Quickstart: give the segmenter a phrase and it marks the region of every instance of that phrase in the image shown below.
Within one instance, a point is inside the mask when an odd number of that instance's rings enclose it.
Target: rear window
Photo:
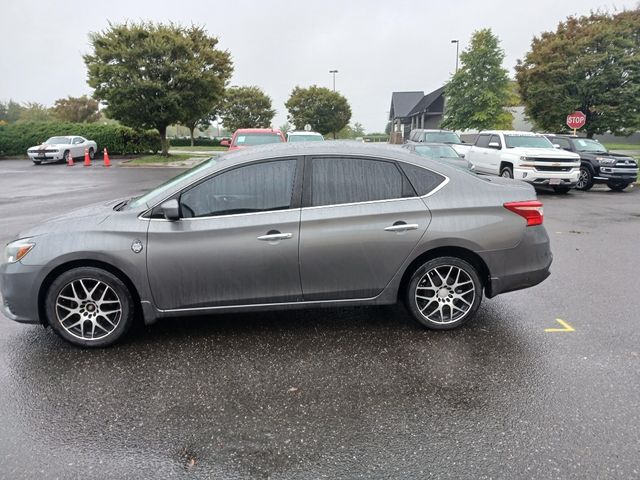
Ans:
[[[445,180],[445,177],[433,171],[410,164],[401,163],[401,167],[419,196],[423,196],[429,193],[433,190]]]
[[[278,143],[282,142],[282,138],[278,134],[264,133],[266,134],[258,133],[247,133],[236,136],[235,145],[240,146],[251,146],[267,144]]]

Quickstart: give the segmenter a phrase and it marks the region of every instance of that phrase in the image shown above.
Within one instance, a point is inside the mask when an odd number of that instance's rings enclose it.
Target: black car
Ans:
[[[611,190],[620,191],[636,181],[638,166],[636,161],[630,156],[611,153],[598,141],[591,139],[569,135],[559,135],[547,134],[546,137],[559,148],[579,154],[581,159],[580,175],[576,186],[577,190],[588,190],[596,183],[606,184]]]

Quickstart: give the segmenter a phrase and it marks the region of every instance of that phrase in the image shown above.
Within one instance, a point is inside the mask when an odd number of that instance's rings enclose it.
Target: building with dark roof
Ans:
[[[425,95],[423,91],[397,92],[392,93],[391,105],[389,115],[389,119],[392,123],[392,132],[402,132],[404,138],[406,139],[412,129],[419,128],[425,128],[438,129],[443,119],[444,107],[444,86]]]

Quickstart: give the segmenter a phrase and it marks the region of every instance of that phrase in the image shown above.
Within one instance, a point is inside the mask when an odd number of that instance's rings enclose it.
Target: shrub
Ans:
[[[220,139],[200,138],[194,138],[194,146],[198,147],[211,146],[220,146]],[[173,146],[178,147],[191,146],[191,140],[187,138],[185,139],[180,138],[176,139],[170,139],[170,145]]]
[[[141,131],[119,125],[91,123],[45,122],[18,122],[12,124],[0,125],[0,155],[25,155],[28,148],[41,143],[50,137],[60,135],[79,135],[96,142],[100,152],[106,147],[111,154],[155,153],[161,149],[160,137],[157,131]]]

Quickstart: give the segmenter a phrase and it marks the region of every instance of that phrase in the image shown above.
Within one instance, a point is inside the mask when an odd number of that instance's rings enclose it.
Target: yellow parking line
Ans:
[[[543,331],[547,332],[571,332],[575,331],[575,329],[565,321],[561,319],[556,319],[556,321],[564,328],[548,328]]]

